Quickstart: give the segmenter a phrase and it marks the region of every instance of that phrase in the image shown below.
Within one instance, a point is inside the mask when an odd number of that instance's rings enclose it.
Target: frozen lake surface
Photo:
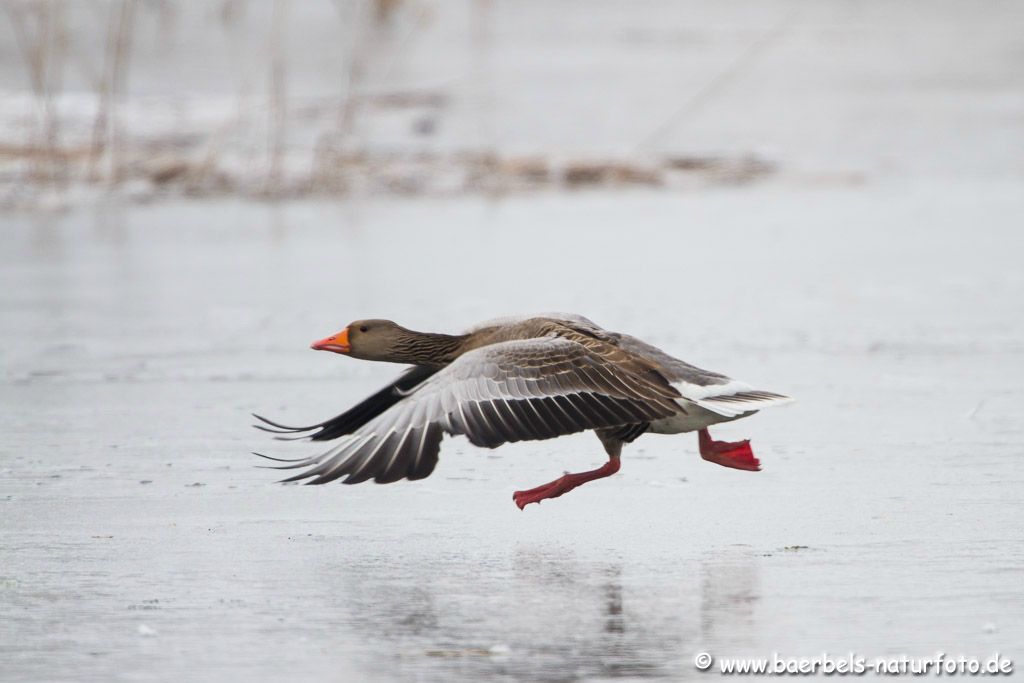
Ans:
[[[861,654],[1024,656],[1024,424],[1024,281],[1020,183],[990,179],[821,187],[777,183],[679,196],[652,193],[543,195],[530,198],[286,204],[194,203],[95,208],[58,216],[4,216],[0,268],[0,429],[0,676],[5,680],[585,680],[694,678],[693,656]],[[633,332],[687,360],[799,398],[796,404],[717,429],[719,438],[750,438],[766,469],[754,475],[701,462],[693,436],[646,436],[625,450],[621,474],[520,512],[510,493],[604,461],[592,434],[487,451],[447,438],[434,476],[412,484],[307,487],[276,485],[273,471],[256,469],[252,449],[292,457],[315,451],[313,443],[276,443],[249,427],[251,411],[298,424],[333,416],[395,375],[397,368],[311,352],[307,344],[360,317],[391,317],[415,329],[450,331],[497,314],[575,310],[610,328]]]

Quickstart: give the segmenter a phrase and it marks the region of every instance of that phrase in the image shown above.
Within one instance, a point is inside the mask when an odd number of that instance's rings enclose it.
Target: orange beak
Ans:
[[[315,350],[324,350],[342,354],[346,354],[350,352],[350,347],[348,337],[348,328],[334,335],[315,342],[310,347]]]

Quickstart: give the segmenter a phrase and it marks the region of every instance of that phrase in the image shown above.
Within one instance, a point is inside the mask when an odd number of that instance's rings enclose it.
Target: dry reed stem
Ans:
[[[129,56],[133,37],[136,8],[136,0],[122,0],[110,12],[105,47],[104,65],[98,85],[98,107],[94,121],[90,156],[87,173],[89,179],[95,182],[101,179],[100,167],[104,157],[109,150],[109,166],[107,178],[110,183],[117,184],[122,180],[123,166],[124,142],[118,119],[118,104],[126,89]]]
[[[268,146],[269,160],[265,191],[270,195],[276,195],[281,189],[282,163],[287,135],[287,60],[286,49],[288,0],[274,0],[272,14],[271,38],[270,45],[271,60],[269,94]]]
[[[37,180],[44,179],[55,185],[60,180],[66,180],[65,174],[61,172],[59,122],[54,103],[54,92],[60,90],[66,39],[60,12],[56,9],[52,0],[17,5],[13,4],[7,6],[8,14],[14,27],[15,38],[25,63],[34,97],[40,112],[39,120],[40,140],[34,144],[44,150],[44,154],[35,157],[30,177]]]

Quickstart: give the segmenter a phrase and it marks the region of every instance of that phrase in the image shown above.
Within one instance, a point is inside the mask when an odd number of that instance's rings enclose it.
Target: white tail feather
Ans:
[[[746,413],[792,402],[793,398],[771,392],[751,390],[732,393],[709,396],[694,400],[695,403],[708,410],[726,417],[735,417]]]

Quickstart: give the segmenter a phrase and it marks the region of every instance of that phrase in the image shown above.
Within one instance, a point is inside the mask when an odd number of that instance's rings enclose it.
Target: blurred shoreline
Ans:
[[[597,4],[565,2],[552,14],[544,3],[466,2],[227,0],[211,3],[117,0],[72,3],[8,0],[0,30],[0,207],[8,209],[69,208],[111,193],[133,202],[178,197],[274,198],[488,194],[643,187],[682,193],[762,181],[776,176],[802,183],[861,184],[877,178],[922,176],[1024,176],[1022,111],[1020,5],[996,2],[982,17],[971,2],[954,2],[935,13],[928,4],[767,2]]]

